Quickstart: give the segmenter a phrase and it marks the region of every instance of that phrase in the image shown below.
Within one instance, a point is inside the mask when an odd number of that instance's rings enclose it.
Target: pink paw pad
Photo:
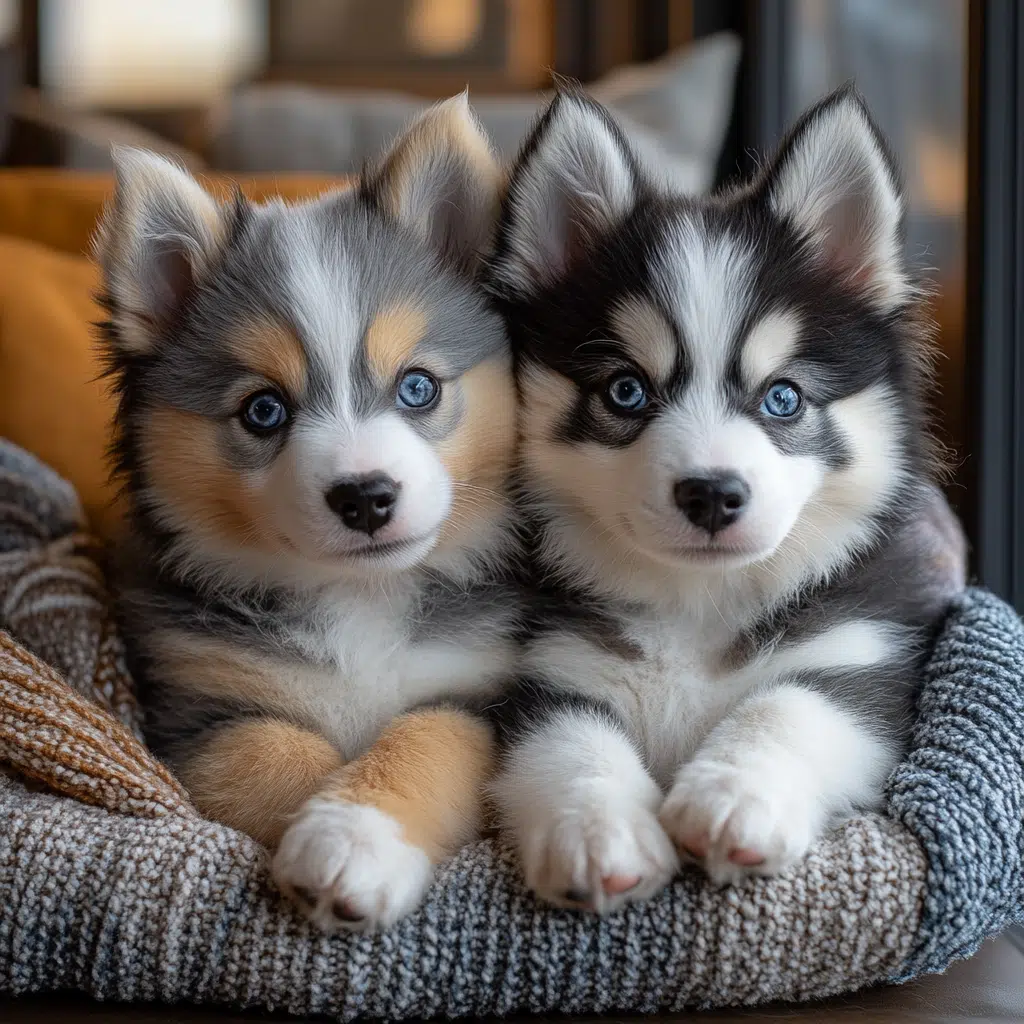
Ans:
[[[629,891],[637,886],[641,880],[640,876],[620,875],[611,875],[606,877],[602,878],[602,887],[605,893],[609,895],[619,895]]]
[[[730,851],[728,858],[730,862],[741,867],[755,867],[764,863],[765,859],[758,851],[751,849],[737,848]]]

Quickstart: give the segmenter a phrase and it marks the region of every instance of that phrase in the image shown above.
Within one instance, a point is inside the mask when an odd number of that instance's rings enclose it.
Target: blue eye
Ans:
[[[606,393],[609,402],[614,411],[634,412],[642,409],[648,404],[648,398],[645,386],[636,376],[628,374],[619,374],[609,382]]]
[[[265,391],[252,396],[247,402],[243,410],[242,417],[244,425],[253,432],[263,434],[275,431],[284,425],[288,418],[288,413],[283,401],[275,392]]]
[[[775,382],[769,387],[761,403],[761,411],[773,417],[786,418],[791,417],[799,411],[802,403],[801,395],[795,386],[789,382],[784,380]]]
[[[440,384],[432,377],[423,371],[413,370],[405,374],[399,384],[397,394],[398,404],[413,409],[425,409],[434,403],[440,393]]]

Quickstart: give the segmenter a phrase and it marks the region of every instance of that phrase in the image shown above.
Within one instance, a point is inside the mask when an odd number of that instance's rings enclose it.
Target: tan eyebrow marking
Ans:
[[[402,302],[381,311],[374,317],[365,334],[364,345],[370,363],[380,380],[392,380],[407,363],[416,347],[426,334],[428,319],[426,311],[408,302]]]
[[[755,388],[780,373],[793,356],[799,336],[799,322],[794,314],[786,312],[775,312],[769,314],[754,325],[743,342],[740,365],[744,381],[748,387]]]
[[[291,396],[301,396],[305,390],[308,373],[308,362],[302,343],[293,331],[284,325],[271,319],[253,319],[232,332],[228,339],[228,345],[234,355],[254,373],[278,384]]]
[[[666,380],[672,375],[678,356],[678,348],[673,330],[660,310],[646,300],[635,296],[630,296],[618,303],[611,316],[612,324],[635,359],[654,381]]]

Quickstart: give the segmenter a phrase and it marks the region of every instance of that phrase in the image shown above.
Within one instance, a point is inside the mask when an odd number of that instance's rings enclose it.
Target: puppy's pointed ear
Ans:
[[[804,114],[784,143],[765,179],[771,208],[806,235],[832,273],[885,313],[908,299],[912,292],[903,256],[905,199],[896,166],[887,144],[854,90],[844,87]]]
[[[362,176],[361,191],[366,199],[413,230],[442,255],[465,269],[474,270],[490,248],[500,206],[501,169],[486,135],[469,105],[468,94],[464,92],[432,107],[415,120],[395,142],[377,166]]]
[[[524,298],[558,281],[574,260],[584,255],[587,248],[624,219],[635,206],[641,185],[637,160],[620,129],[600,104],[577,92],[567,91],[558,94],[544,113],[523,148],[509,182],[492,275],[497,286]]]
[[[103,215],[94,242],[94,252],[102,268],[106,291],[112,306],[116,344],[128,354],[148,353],[166,326],[175,317],[225,241],[226,213],[181,167],[148,151],[119,147],[114,150],[115,192]]]

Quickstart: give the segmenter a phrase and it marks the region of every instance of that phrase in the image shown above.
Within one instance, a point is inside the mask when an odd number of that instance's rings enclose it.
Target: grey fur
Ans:
[[[121,153],[117,195],[100,228],[98,245],[111,321],[102,326],[119,403],[115,421],[115,468],[125,486],[131,527],[118,579],[121,621],[147,712],[147,739],[185,783],[203,810],[278,847],[277,880],[325,927],[375,927],[409,911],[421,896],[441,850],[475,827],[483,796],[487,731],[470,719],[459,726],[473,733],[472,779],[458,814],[438,827],[440,841],[407,842],[396,814],[344,796],[338,768],[365,753],[398,715],[444,704],[471,710],[491,698],[512,671],[521,608],[509,571],[517,546],[505,480],[514,442],[514,385],[504,324],[473,279],[497,211],[498,169],[464,99],[460,97],[432,109],[396,141],[381,170],[370,171],[359,186],[300,203],[218,204],[181,170],[149,154]],[[368,851],[365,821],[377,826],[366,870],[334,864],[343,829]],[[408,399],[401,383],[415,373],[435,385],[426,403]],[[451,207],[466,209],[468,220],[451,230]],[[330,890],[345,884],[356,891],[343,898]]]

